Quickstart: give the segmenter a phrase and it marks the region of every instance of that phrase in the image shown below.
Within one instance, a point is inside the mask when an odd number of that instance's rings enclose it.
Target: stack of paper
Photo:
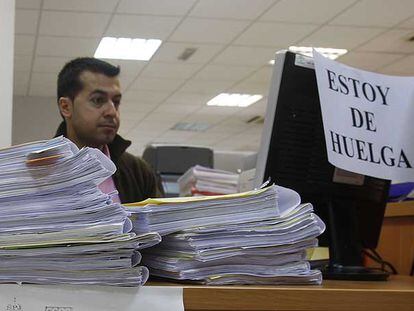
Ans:
[[[238,181],[239,175],[228,171],[213,169],[197,165],[191,168],[178,179],[178,182],[180,190],[180,196],[216,195],[238,193]]]
[[[322,279],[320,271],[310,269],[309,263],[306,259],[306,250],[317,245],[317,238],[325,229],[323,222],[315,215],[311,204],[300,204],[300,196],[292,190],[274,185],[267,188],[238,194],[210,197],[149,200],[128,205],[127,210],[131,210],[134,228],[138,232],[157,230],[164,236],[161,243],[145,251],[143,257],[143,263],[149,267],[152,275],[179,280],[189,280],[212,284],[319,284]]]
[[[127,213],[120,204],[112,202],[111,195],[105,194],[98,189],[97,185],[110,176],[116,169],[113,163],[97,149],[89,148],[78,149],[73,143],[62,137],[50,140],[32,143],[0,150],[0,282],[22,282],[44,284],[55,284],[59,283],[80,284],[139,285],[145,283],[148,277],[148,270],[144,267],[138,267],[141,257],[137,250],[160,242],[160,236],[156,233],[150,233],[138,236],[134,233],[129,233],[132,227]]]
[[[275,217],[292,209],[300,203],[300,198],[298,194],[290,189],[274,186],[263,189],[234,194],[213,196],[172,198],[156,199],[149,199],[135,203],[125,204],[126,209],[132,214],[130,218],[133,222],[135,232],[139,233],[152,232],[159,232],[162,236],[182,230],[200,226],[220,224],[227,225],[266,219],[270,217]],[[278,199],[278,190],[283,192],[283,197]]]

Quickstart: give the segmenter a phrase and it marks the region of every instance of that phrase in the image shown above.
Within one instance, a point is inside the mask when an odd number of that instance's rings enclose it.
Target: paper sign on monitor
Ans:
[[[314,50],[314,58],[328,157],[329,162],[335,166],[353,172],[385,179],[408,181],[414,181],[414,141],[413,137],[414,129],[414,77],[403,77],[391,76],[369,72],[350,67],[324,57]]]

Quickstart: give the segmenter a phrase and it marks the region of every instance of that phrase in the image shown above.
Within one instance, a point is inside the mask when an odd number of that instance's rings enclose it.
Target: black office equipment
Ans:
[[[214,166],[213,150],[205,147],[174,145],[153,144],[146,147],[143,154],[143,159],[151,165],[161,180],[166,197],[175,197],[179,196],[179,187],[177,182],[178,178],[190,168],[196,165],[200,165],[211,168]]]
[[[321,245],[328,245],[330,250],[330,264],[323,270],[324,278],[368,280],[385,280],[388,275],[382,272],[363,268],[362,248],[376,248],[383,219],[389,187],[389,181],[347,172],[336,168],[328,162],[316,78],[312,60],[301,55],[286,51],[277,53],[273,74],[260,150],[258,156],[256,179],[256,187],[269,178],[277,184],[296,190],[302,196],[302,202],[312,202],[316,212],[327,225],[327,230],[320,240]]]

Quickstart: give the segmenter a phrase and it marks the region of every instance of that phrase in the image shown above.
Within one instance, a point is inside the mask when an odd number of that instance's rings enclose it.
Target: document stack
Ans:
[[[306,250],[317,246],[317,238],[325,229],[323,222],[315,215],[311,204],[301,204],[299,195],[293,190],[273,185],[267,188],[237,194],[207,197],[153,199],[126,205],[127,210],[131,211],[134,229],[138,233],[157,231],[163,236],[163,241],[154,247],[145,250],[143,254],[143,263],[150,268],[151,275],[178,280],[185,280],[217,285],[226,284],[320,284],[323,279],[319,270],[311,270],[306,255]]]
[[[73,143],[61,136],[52,140],[31,143],[0,150],[0,283],[10,282],[44,284],[89,284],[135,286],[144,284],[148,277],[148,268],[138,266],[141,256],[137,249],[152,246],[160,241],[160,236],[156,233],[149,233],[138,235],[129,232],[132,226],[123,207],[119,204],[112,202],[111,196],[100,191],[96,186],[115,172],[115,166],[106,156],[97,149],[89,148],[78,149]]]
[[[238,174],[222,170],[214,169],[196,165],[183,174],[178,180],[180,191],[180,196],[196,196],[215,195],[230,194],[238,192],[238,182],[239,176]]]

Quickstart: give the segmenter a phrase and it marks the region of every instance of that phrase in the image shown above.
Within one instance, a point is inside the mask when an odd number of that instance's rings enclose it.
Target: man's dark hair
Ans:
[[[80,75],[85,71],[89,71],[95,73],[100,73],[105,75],[109,77],[113,77],[118,76],[120,72],[120,68],[112,65],[106,62],[99,59],[88,57],[83,57],[74,59],[64,65],[58,76],[57,87],[57,101],[61,97],[69,97],[72,101],[83,88],[82,83],[80,79]]]

